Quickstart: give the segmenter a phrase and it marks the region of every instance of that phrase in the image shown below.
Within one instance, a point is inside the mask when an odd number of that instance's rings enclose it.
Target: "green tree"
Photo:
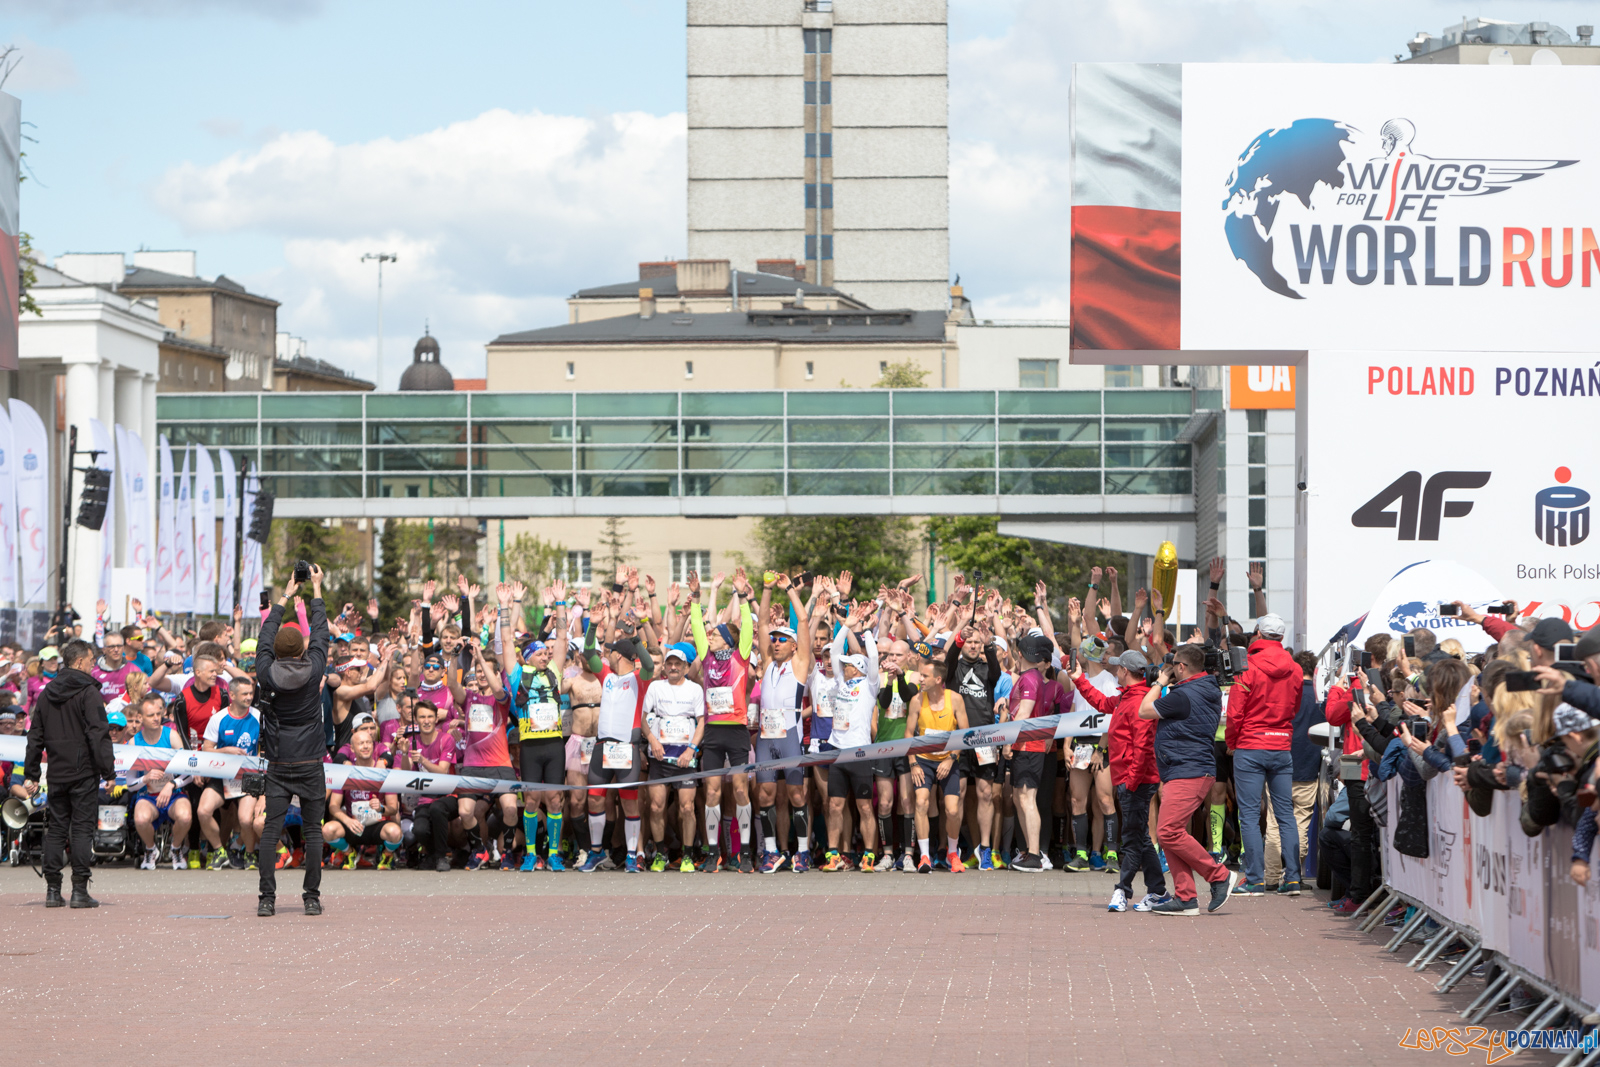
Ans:
[[[539,593],[556,575],[566,562],[567,550],[564,544],[521,532],[503,552],[502,561],[507,580],[519,580],[527,587],[528,593],[523,605],[527,625],[536,629],[543,619],[543,608]]]
[[[936,516],[926,520],[923,530],[934,539],[936,554],[951,568],[964,574],[969,582],[998,589],[1004,596],[1031,606],[1035,582],[1043,580],[1049,588],[1051,607],[1060,625],[1064,625],[1063,613],[1067,597],[1084,595],[1092,567],[1112,566],[1126,572],[1127,555],[1100,549],[1000,535],[997,516]]]
[[[908,358],[902,362],[889,363],[885,366],[878,380],[872,384],[874,388],[891,388],[895,389],[924,388],[929,372],[917,364],[914,360]]]
[[[637,557],[625,550],[632,545],[632,539],[624,531],[622,518],[610,515],[606,520],[603,532],[598,540],[599,544],[605,551],[601,558],[605,582],[609,583],[617,567],[633,560]]]
[[[363,608],[370,593],[361,573],[362,556],[356,531],[309,518],[274,519],[269,540],[274,549],[271,559],[280,585],[299,559],[318,565],[324,572],[324,601],[331,613],[337,613],[346,602]]]
[[[406,580],[401,547],[402,532],[405,525],[400,519],[386,519],[379,543],[383,562],[378,572],[376,593],[379,604],[379,629],[391,625],[396,618],[406,615],[409,609],[409,584]]]
[[[764,568],[791,571],[803,568],[817,573],[834,574],[849,569],[855,576],[857,589],[867,596],[875,593],[880,583],[891,586],[913,573],[912,559],[916,548],[914,524],[908,519],[889,516],[863,515],[855,516],[771,516],[760,519],[753,535]]]

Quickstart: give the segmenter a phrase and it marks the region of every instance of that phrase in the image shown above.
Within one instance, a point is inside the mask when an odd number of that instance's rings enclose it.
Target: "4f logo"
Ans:
[[[406,783],[406,788],[416,790],[420,792],[425,791],[432,783],[433,779],[428,777],[416,777]]]
[[[1447,471],[1436,473],[1424,483],[1420,472],[1409,470],[1352,513],[1352,525],[1364,528],[1397,528],[1399,540],[1439,541],[1442,518],[1463,518],[1471,512],[1474,503],[1469,500],[1445,500],[1446,492],[1482,488],[1489,480],[1492,472],[1476,471]],[[1397,502],[1399,511],[1392,510]]]

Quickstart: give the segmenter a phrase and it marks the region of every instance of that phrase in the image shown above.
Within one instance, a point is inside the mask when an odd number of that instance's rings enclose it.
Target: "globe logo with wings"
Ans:
[[[1305,299],[1277,267],[1274,255],[1281,243],[1285,210],[1303,218],[1314,217],[1337,223],[1353,215],[1352,222],[1409,224],[1438,222],[1438,212],[1453,200],[1498,195],[1579,161],[1574,159],[1525,159],[1431,156],[1416,150],[1417,124],[1398,116],[1382,123],[1375,139],[1349,123],[1325,118],[1303,118],[1257,135],[1237,158],[1222,203],[1225,235],[1231,252],[1268,289],[1290,299]]]

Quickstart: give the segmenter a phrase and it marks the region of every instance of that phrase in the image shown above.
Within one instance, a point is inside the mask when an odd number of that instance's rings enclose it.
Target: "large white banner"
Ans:
[[[142,441],[136,432],[116,424],[114,429],[119,455],[126,540],[124,566],[142,570],[145,575],[145,589],[150,590],[152,558],[150,539],[149,484],[148,460]]]
[[[116,487],[116,459],[111,435],[98,419],[90,419],[90,426],[94,449],[99,453],[93,465],[112,474],[107,489],[107,502],[100,532],[101,552],[101,563],[96,597],[110,605],[112,597],[111,589],[116,525],[115,521]]]
[[[1182,73],[1181,337],[1183,349],[1409,349],[1425,351],[1589,351],[1595,348],[1592,295],[1599,270],[1600,126],[1572,119],[1600,108],[1600,82],[1589,68],[1566,66],[1185,64]]]
[[[1371,607],[1380,589],[1396,574],[1424,560],[1451,560],[1482,576],[1490,590],[1518,602],[1521,614],[1564,617],[1580,630],[1600,623],[1600,538],[1593,534],[1591,496],[1600,489],[1600,367],[1595,361],[1516,353],[1468,354],[1313,351],[1308,357],[1303,391],[1306,461],[1304,504],[1307,638],[1314,648]],[[1477,587],[1452,590],[1435,584],[1394,610],[1393,630],[1426,625],[1444,637],[1477,629],[1437,615],[1438,600],[1476,599]]]
[[[17,540],[16,501],[14,487],[14,451],[11,421],[4,405],[0,405],[0,604],[17,604]]]
[[[248,522],[253,511],[259,482],[259,475],[253,472],[246,475],[244,492],[241,505],[246,523],[246,534],[241,545],[242,567],[241,586],[242,606],[249,610],[257,610],[259,595],[264,583],[262,560],[262,546],[248,537]]]
[[[15,464],[15,489],[18,524],[18,545],[21,568],[21,604],[47,605],[49,529],[48,439],[43,422],[33,408],[19,400],[11,399],[10,406]]]
[[[176,510],[173,459],[168,438],[163,434],[158,437],[158,470],[159,482],[157,540],[152,606],[155,611],[175,612],[174,573]]]
[[[237,514],[237,471],[230,451],[221,447],[219,454],[222,479],[222,517],[219,555],[218,612],[227,615],[234,606],[234,580],[239,571],[236,558],[235,531]]]
[[[185,445],[182,462],[174,487],[173,593],[173,611],[178,614],[189,614],[195,612],[195,537],[191,491],[193,486],[190,471],[190,449]]]
[[[192,500],[194,515],[195,543],[195,610],[201,614],[214,614],[216,610],[218,575],[217,571],[216,540],[215,471],[208,449],[198,445],[195,450],[195,474]]]

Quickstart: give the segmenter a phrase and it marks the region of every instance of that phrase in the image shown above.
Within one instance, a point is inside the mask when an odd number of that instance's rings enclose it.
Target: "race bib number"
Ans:
[[[470,708],[468,715],[469,733],[487,733],[492,731],[494,727],[494,718],[492,706],[474,703]]]
[[[630,770],[633,766],[634,747],[630,742],[605,741],[602,756],[602,765],[604,769],[613,770]]]
[[[554,729],[560,720],[560,708],[555,702],[542,702],[528,706],[529,718],[537,730],[546,731]]]
[[[1074,747],[1073,768],[1081,770],[1088,769],[1092,760],[1094,752],[1094,746],[1090,745],[1080,744]]]
[[[833,730],[837,732],[849,731],[852,725],[850,705],[842,705],[836,712],[830,708],[830,717],[833,722]]]
[[[363,800],[353,802],[351,813],[356,818],[365,826],[370,826],[383,820],[382,811],[377,809],[371,801]]]
[[[97,829],[101,831],[116,831],[124,828],[128,809],[119,805],[100,805],[98,808]]]
[[[765,739],[775,739],[784,737],[787,733],[786,720],[786,713],[781,709],[760,709],[760,721],[761,737]]]
[[[596,737],[582,737],[580,741],[580,755],[583,762],[586,766],[590,762],[596,742]]]
[[[818,694],[814,699],[814,712],[819,718],[835,718],[834,700],[832,694]],[[840,729],[847,729],[847,727],[840,727]]]
[[[243,795],[242,786],[237,779],[228,779],[223,784],[223,794],[225,800],[231,800]]]
[[[889,719],[904,719],[906,716],[906,705],[897,693],[892,698],[888,708],[887,715]]]
[[[991,765],[997,762],[998,755],[996,746],[978,746],[973,749],[978,765]]]
[[[689,744],[692,740],[695,728],[695,719],[679,716],[664,716],[659,723],[659,736],[661,741],[666,744]]]
[[[714,715],[724,715],[732,712],[734,708],[734,700],[732,687],[723,686],[710,688],[706,692],[706,700],[708,712]]]

